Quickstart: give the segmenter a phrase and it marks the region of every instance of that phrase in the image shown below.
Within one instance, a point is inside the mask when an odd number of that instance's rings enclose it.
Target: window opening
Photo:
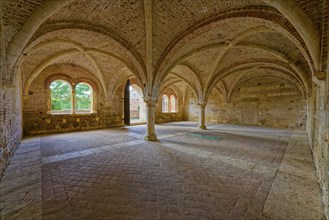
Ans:
[[[68,114],[72,113],[72,90],[70,85],[68,82],[61,80],[55,80],[50,84],[51,98],[51,113],[56,114]]]
[[[162,112],[169,112],[169,101],[168,96],[164,94],[162,97]]]
[[[76,113],[91,113],[92,111],[92,100],[93,92],[92,88],[89,84],[85,83],[78,83],[75,88],[76,106]]]
[[[170,98],[170,112],[177,112],[176,105],[177,107],[176,99],[174,95],[171,95]]]

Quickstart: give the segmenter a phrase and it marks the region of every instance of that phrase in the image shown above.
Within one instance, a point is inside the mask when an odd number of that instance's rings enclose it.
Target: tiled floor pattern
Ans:
[[[6,170],[4,175],[0,183],[0,220],[15,219],[42,219],[42,197],[41,166],[40,162],[41,158],[40,143],[40,137],[36,137],[24,140],[17,150],[14,156]]]
[[[23,141],[1,181],[1,219],[182,219],[320,219],[324,218],[319,187],[317,183],[310,149],[304,132],[265,128],[228,125],[210,125],[206,131],[197,131],[195,123],[186,122],[157,125],[158,142],[147,142],[143,140],[145,125],[133,126],[121,128],[50,135],[28,138]],[[189,135],[190,132],[221,137],[223,140],[210,140]]]

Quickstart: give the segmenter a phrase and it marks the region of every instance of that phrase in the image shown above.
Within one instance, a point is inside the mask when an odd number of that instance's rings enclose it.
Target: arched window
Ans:
[[[162,112],[169,112],[169,101],[168,96],[164,94],[162,97]]]
[[[170,98],[170,112],[177,112],[176,108],[177,102],[176,104],[176,99],[174,95],[171,95]]]
[[[68,82],[61,80],[55,80],[50,84],[51,98],[51,112],[55,114],[67,114],[72,113],[72,91],[71,86]]]
[[[81,82],[76,85],[75,90],[76,109],[76,113],[91,113],[93,108],[93,103],[92,105],[93,98],[92,100],[93,95],[93,91],[91,86],[89,84]]]

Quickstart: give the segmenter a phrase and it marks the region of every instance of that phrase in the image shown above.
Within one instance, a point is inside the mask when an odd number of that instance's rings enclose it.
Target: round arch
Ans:
[[[49,102],[49,113],[54,114],[70,114],[74,112],[74,107],[73,109],[74,103],[73,104],[74,100],[73,94],[74,88],[70,82],[65,80],[66,79],[59,78],[54,80],[49,84],[49,91],[50,97]]]
[[[41,43],[35,46],[33,49],[36,50],[44,46],[55,44],[66,44],[73,47],[75,49],[71,49],[64,51],[62,51],[45,60],[36,67],[32,72],[32,73],[26,82],[26,87],[29,87],[35,77],[45,68],[50,64],[62,57],[68,55],[82,53],[86,55],[89,60],[93,63],[97,71],[97,75],[99,79],[101,82],[103,88],[106,92],[107,88],[103,75],[95,60],[89,55],[92,54],[97,54],[111,58],[116,60],[124,64],[138,79],[142,81],[142,79],[140,75],[124,60],[117,56],[111,53],[103,51],[96,49],[86,49],[76,42],[62,39],[57,39],[50,41]]]
[[[292,76],[297,79],[297,80],[302,86],[305,91],[309,88],[305,86],[297,75],[292,68],[285,66],[286,63],[280,62],[274,62],[271,60],[258,59],[260,60],[255,60],[238,63],[236,63],[218,72],[214,78],[214,79],[208,88],[207,91],[204,97],[206,101],[208,97],[210,92],[219,81],[225,77],[238,71],[244,71],[242,70],[248,71],[252,70],[258,67],[255,66],[267,67],[270,68],[271,66],[275,66],[279,69],[281,69],[283,73],[288,74]]]
[[[9,64],[10,78],[11,79],[13,78],[15,69],[13,65],[18,66],[19,62],[19,57],[21,57],[23,49],[24,49],[29,41],[37,30],[41,25],[43,23],[51,16],[61,8],[68,4],[73,0],[57,0],[55,1],[51,0],[47,0],[41,7],[36,10],[18,32],[17,32],[8,46],[7,55],[6,53],[7,60]]]

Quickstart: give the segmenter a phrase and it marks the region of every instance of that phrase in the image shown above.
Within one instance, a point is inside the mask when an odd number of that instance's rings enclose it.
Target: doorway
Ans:
[[[143,93],[141,88],[135,84],[131,85],[130,85],[129,89],[130,103],[130,124],[135,124],[146,123],[146,104],[143,99]]]

